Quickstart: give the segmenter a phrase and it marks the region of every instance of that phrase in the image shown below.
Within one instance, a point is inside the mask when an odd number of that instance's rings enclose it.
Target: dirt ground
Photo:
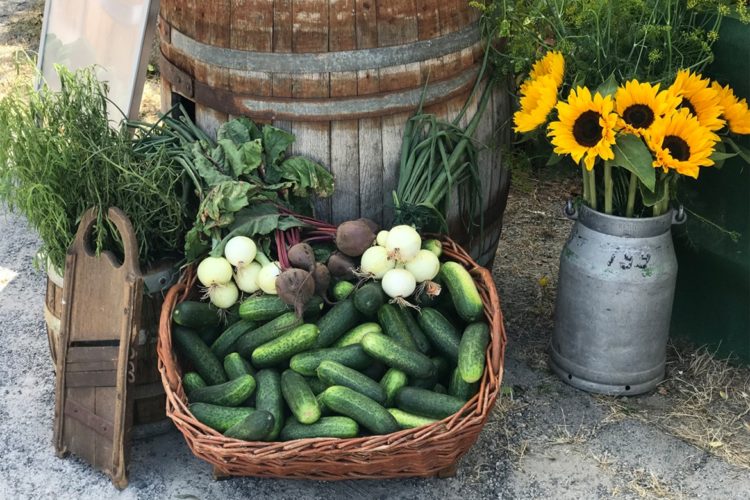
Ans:
[[[750,497],[750,370],[713,357],[710,352],[692,345],[670,345],[666,381],[655,391],[643,396],[619,398],[590,395],[562,383],[547,367],[546,347],[552,327],[559,253],[572,224],[562,216],[562,203],[578,189],[577,179],[564,170],[514,171],[503,235],[492,270],[500,293],[508,338],[502,394],[474,448],[461,461],[456,478],[444,479],[382,481],[308,482],[250,479],[212,481],[209,467],[191,454],[180,434],[169,428],[166,433],[134,441],[129,488],[122,492],[114,490],[105,478],[77,459],[56,459],[51,443],[54,383],[43,318],[44,278],[31,264],[39,240],[23,219],[0,208],[0,344],[0,498],[140,498],[206,499],[215,497],[302,498],[699,498],[744,499]],[[15,49],[36,47],[42,1],[0,0],[0,81],[12,74]],[[158,107],[157,85],[153,80],[146,92],[147,113]]]

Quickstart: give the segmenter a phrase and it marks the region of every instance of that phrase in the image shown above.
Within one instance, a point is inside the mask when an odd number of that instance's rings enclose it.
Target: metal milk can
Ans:
[[[640,394],[654,388],[664,377],[666,351],[677,273],[677,263],[671,235],[671,225],[684,222],[682,209],[655,217],[638,219],[606,215],[582,205],[576,208],[568,201],[565,214],[575,221],[571,234],[561,253],[554,328],[550,348],[550,366],[564,381],[577,388],[592,392],[616,395]]]

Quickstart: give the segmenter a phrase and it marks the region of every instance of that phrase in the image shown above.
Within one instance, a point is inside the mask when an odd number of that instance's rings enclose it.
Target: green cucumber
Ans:
[[[333,344],[334,347],[344,347],[355,344],[359,344],[364,335],[371,332],[382,333],[382,329],[378,323],[373,322],[369,322],[358,325],[346,333]]]
[[[351,418],[375,434],[387,434],[401,429],[392,415],[382,406],[370,398],[344,386],[331,386],[322,393],[321,398],[324,404],[333,411]]]
[[[313,393],[303,376],[287,368],[281,375],[281,388],[283,397],[295,418],[300,422],[306,424],[312,424],[321,418],[321,410],[316,397]]]
[[[295,312],[287,312],[252,331],[246,333],[236,341],[232,349],[247,359],[251,358],[253,351],[258,347],[292,330],[302,324],[302,320],[296,316]]]
[[[410,386],[417,387],[425,389],[432,389],[437,382],[438,384],[438,379],[435,369],[428,377],[412,377],[409,384]]]
[[[448,288],[457,312],[466,322],[472,322],[481,318],[484,310],[484,306],[482,300],[475,283],[469,272],[461,265],[455,262],[446,262],[442,264],[440,271],[443,281]]]
[[[193,365],[195,369],[209,385],[214,385],[224,383],[228,380],[222,366],[222,364],[209,348],[193,330],[185,328],[174,328],[172,333],[174,345],[180,353]]]
[[[263,410],[257,410],[249,415],[241,421],[237,423],[224,432],[223,436],[248,441],[261,441],[270,439],[270,434],[274,428],[275,418],[270,412]]]
[[[183,326],[196,329],[210,328],[219,326],[221,321],[221,317],[218,309],[209,303],[193,301],[183,301],[175,306],[172,316],[172,320],[176,323]]]
[[[379,283],[371,282],[362,286],[354,292],[352,301],[355,307],[362,315],[368,318],[374,318],[378,316],[378,312],[381,307],[386,301],[386,297]]]
[[[365,353],[361,345],[356,344],[346,347],[317,349],[297,354],[290,359],[290,367],[297,372],[306,376],[314,376],[319,365],[324,360],[330,360],[338,362],[345,366],[360,370],[366,368],[372,363],[372,359]]]
[[[223,363],[224,369],[229,379],[232,380],[238,378],[243,375],[255,375],[255,371],[251,364],[237,353],[231,353],[226,356]]]
[[[437,422],[438,420],[408,413],[396,408],[388,408],[388,412],[391,413],[402,429],[406,429],[415,428],[431,424]]]
[[[473,397],[477,392],[479,386],[478,382],[468,383],[463,379],[459,369],[457,367],[453,372],[448,389],[448,394],[464,401],[467,401]]]
[[[370,378],[374,380],[379,380],[385,373],[389,368],[380,361],[372,361],[370,365],[366,368],[359,371]]]
[[[448,384],[454,367],[453,367],[445,357],[440,356],[436,356],[431,358],[432,362],[435,367],[438,379],[441,383]]]
[[[224,329],[220,326],[211,326],[213,327],[208,327],[197,330],[197,333],[201,340],[209,346],[211,346],[216,339],[220,336]],[[175,327],[186,328],[178,325],[175,325]]]
[[[188,372],[183,375],[182,383],[186,394],[190,397],[190,394],[193,390],[207,386],[206,382],[203,379],[197,372]]]
[[[332,293],[334,301],[338,302],[344,300],[349,297],[356,288],[354,284],[348,281],[338,281],[333,287]]]
[[[392,339],[382,334],[374,333],[369,333],[363,337],[361,342],[362,346],[367,354],[373,358],[382,362],[392,368],[396,368],[413,377],[425,377],[430,376],[434,369],[432,361],[425,355],[417,351],[409,349]]]
[[[258,325],[256,322],[248,320],[240,320],[229,327],[215,340],[211,346],[212,352],[220,359],[224,359],[228,354],[232,352],[232,347],[239,338],[245,334],[255,329]]]
[[[334,361],[325,360],[320,363],[317,369],[317,374],[319,379],[330,385],[338,385],[348,387],[368,397],[381,404],[385,404],[386,396],[384,388],[374,380],[353,369],[343,365]]]
[[[250,375],[245,375],[221,384],[208,386],[191,391],[190,398],[192,402],[200,402],[223,406],[238,406],[248,399],[255,389],[256,385],[255,379]]]
[[[284,422],[284,402],[281,390],[281,377],[278,371],[273,369],[264,369],[257,372],[255,377],[257,382],[256,401],[256,408],[259,410],[264,410],[270,413],[274,419],[274,424],[273,428],[266,438],[269,440],[274,440],[278,437]]]
[[[387,408],[394,404],[395,397],[399,390],[407,385],[408,381],[407,375],[402,371],[395,368],[389,368],[380,381],[380,384],[386,392],[386,399],[385,404]]]
[[[428,250],[436,255],[438,258],[442,256],[443,250],[443,246],[441,241],[436,239],[428,239],[422,241],[421,248]]]
[[[314,394],[318,395],[324,391],[329,385],[325,383],[316,376],[312,376],[310,377],[305,377],[306,382],[307,382]]]
[[[317,323],[320,334],[315,346],[317,348],[329,347],[335,342],[345,333],[355,327],[360,322],[361,316],[355,307],[351,299],[347,299],[333,306]]]
[[[293,306],[286,304],[281,298],[276,295],[259,295],[246,299],[239,307],[239,314],[242,319],[259,322],[268,321],[278,317],[283,314],[294,310]],[[303,316],[306,316],[321,312],[323,306],[323,300],[318,296],[313,296],[304,306]]]
[[[429,418],[442,419],[454,414],[464,406],[465,402],[453,396],[438,393],[423,389],[407,386],[400,390],[396,397],[396,405],[400,410]]]
[[[281,440],[285,441],[299,439],[322,438],[353,438],[357,436],[359,432],[359,426],[356,421],[348,417],[340,416],[323,417],[315,423],[311,424],[303,424],[295,420],[290,420],[281,432]]]
[[[460,341],[460,335],[454,326],[438,310],[431,308],[422,308],[418,321],[424,332],[438,351],[447,357],[453,364],[457,364]]]
[[[436,384],[432,390],[437,393],[442,394],[448,394],[448,389],[443,385],[439,383],[437,384]]]
[[[383,331],[386,335],[405,347],[414,351],[419,351],[418,347],[411,334],[407,325],[399,311],[399,306],[389,304],[385,304],[378,310],[378,320],[383,329]]]
[[[467,326],[460,341],[458,359],[458,368],[462,377],[465,382],[470,383],[476,382],[481,378],[485,368],[485,360],[487,347],[490,340],[489,329],[487,324],[483,322],[476,322]]]
[[[333,415],[333,413],[331,409],[326,406],[325,405],[322,400],[322,390],[320,393],[316,394],[316,399],[321,410],[321,418],[324,417]]]
[[[200,422],[208,426],[221,433],[225,432],[234,425],[243,420],[249,415],[256,411],[254,408],[244,407],[227,407],[204,403],[190,403],[189,408],[192,415]]]
[[[398,308],[401,317],[411,335],[411,336],[419,351],[425,354],[429,354],[432,349],[432,346],[427,337],[422,330],[414,316],[410,308]]]
[[[296,354],[311,348],[315,343],[319,334],[318,328],[313,324],[303,324],[293,330],[282,335],[256,348],[252,354],[252,362],[254,366],[261,368],[273,366],[291,358]]]

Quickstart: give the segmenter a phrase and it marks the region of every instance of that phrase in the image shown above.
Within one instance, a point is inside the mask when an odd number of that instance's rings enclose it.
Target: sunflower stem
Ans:
[[[612,171],[612,166],[605,162],[604,171],[604,184],[605,190],[604,197],[605,213],[611,215],[613,210],[612,205],[613,190]]]
[[[638,181],[637,176],[631,171],[628,191],[628,195],[626,211],[626,217],[633,217],[636,193],[638,185]]]
[[[581,162],[581,168],[583,183],[583,198],[586,203],[590,204],[589,184],[587,172],[586,168],[583,162]]]
[[[589,183],[589,190],[590,198],[589,202],[592,209],[596,211],[597,209],[597,200],[595,178],[595,171],[593,168],[587,172]]]

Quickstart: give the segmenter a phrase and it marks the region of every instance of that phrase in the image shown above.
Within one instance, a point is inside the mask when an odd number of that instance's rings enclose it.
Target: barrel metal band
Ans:
[[[475,23],[464,29],[432,39],[387,47],[318,53],[283,53],[248,51],[207,45],[188,36],[173,27],[171,29],[171,45],[176,49],[203,63],[231,69],[259,72],[301,74],[307,73],[349,72],[402,65],[420,62],[454,53],[470,47],[481,40],[479,25]]]

